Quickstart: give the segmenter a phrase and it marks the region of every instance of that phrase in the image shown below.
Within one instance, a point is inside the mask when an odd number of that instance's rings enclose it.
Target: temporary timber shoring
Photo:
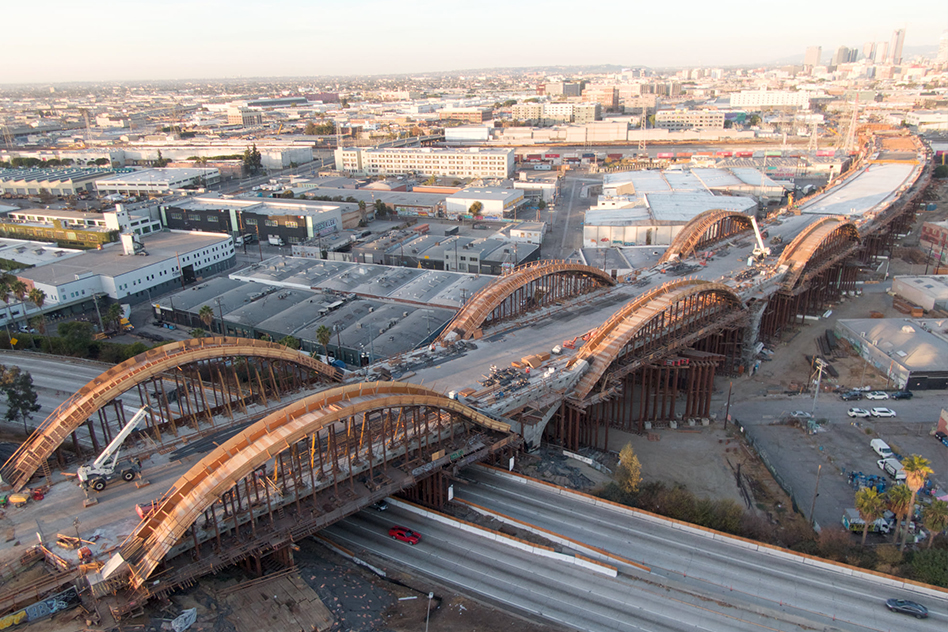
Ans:
[[[518,445],[520,440],[505,423],[494,420],[446,396],[414,384],[379,381],[335,387],[303,399],[259,421],[219,446],[183,475],[158,502],[156,511],[145,519],[121,547],[128,586],[137,591],[129,600],[134,601],[165,593],[219,567],[249,560],[259,568],[261,557],[286,548],[294,542],[386,496],[405,490],[438,472],[455,473],[460,467]],[[148,580],[159,565],[163,565],[160,585]],[[434,487],[421,495],[437,502],[439,495]]]
[[[66,440],[71,438],[74,450],[81,455],[86,449],[96,453],[126,421],[126,410],[118,398],[133,389],[137,390],[139,402],[137,406],[148,405],[150,410],[146,418],[146,430],[159,442],[163,431],[175,434],[182,425],[196,425],[201,420],[212,421],[214,415],[226,413],[233,417],[236,409],[246,411],[247,402],[279,398],[281,393],[318,381],[337,382],[341,380],[341,371],[307,355],[281,345],[259,340],[231,337],[186,340],[151,349],[109,369],[80,389],[45,419],[0,470],[2,481],[19,489]],[[79,438],[79,428],[86,428],[87,437]],[[110,420],[107,414],[110,409],[114,411],[114,419]]]

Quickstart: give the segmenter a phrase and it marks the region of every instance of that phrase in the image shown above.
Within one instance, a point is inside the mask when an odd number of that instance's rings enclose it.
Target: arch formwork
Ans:
[[[279,397],[281,383],[294,382],[301,386],[312,381],[339,382],[342,378],[342,371],[300,352],[275,343],[236,337],[213,337],[180,341],[149,350],[109,369],[81,388],[45,419],[0,470],[0,478],[18,491],[60,445],[72,436],[77,449],[79,443],[74,434],[87,421],[93,450],[100,448],[92,417],[125,393],[137,387],[142,400],[152,408],[147,418],[149,427],[157,431],[160,425],[169,424],[176,433],[175,418],[163,383],[173,384],[179,415],[177,419],[197,425],[200,416],[211,417],[215,411],[233,414],[235,408],[242,407],[245,411],[247,400],[266,401],[267,395]],[[270,363],[262,370],[246,368],[243,383],[234,364],[187,372],[180,368],[223,358],[255,358],[296,366],[310,375],[278,375]],[[100,412],[101,431],[107,441],[112,432]],[[125,410],[116,405],[117,423],[123,423]],[[154,390],[156,401],[152,401],[149,387]],[[170,378],[165,374],[175,370],[175,374]]]
[[[591,396],[600,384],[604,390],[610,380],[615,380],[647,364],[691,345],[714,332],[735,327],[745,315],[746,309],[741,300],[731,288],[723,284],[691,279],[683,279],[654,289],[630,302],[595,331],[577,355],[577,360],[586,360],[590,366],[571,393],[571,400],[582,401]]]
[[[753,228],[750,216],[740,212],[722,209],[713,209],[701,213],[688,222],[678,233],[658,262],[663,263],[678,258],[685,258],[706,247],[727,238]]]
[[[122,546],[121,553],[132,587],[139,590],[161,562],[190,550],[192,561],[172,571],[164,571],[160,589],[145,588],[148,596],[171,589],[218,567],[277,550],[393,493],[409,488],[437,472],[456,469],[519,442],[508,426],[439,393],[411,383],[381,382],[337,386],[299,401],[259,421],[219,446],[183,475],[161,499],[155,512],[144,519]]]
[[[808,226],[796,236],[784,250],[778,260],[777,266],[785,265],[789,267],[782,284],[785,291],[795,292],[805,288],[807,281],[829,267],[841,261],[857,250],[860,244],[860,236],[856,225],[842,216],[831,216],[822,218]]]
[[[614,286],[616,282],[608,273],[591,266],[563,261],[549,262],[545,261],[526,264],[517,268],[510,274],[501,277],[483,288],[466,303],[437,340],[442,343],[478,337],[486,327],[514,318],[528,311],[545,307],[561,300],[571,298],[604,287]]]

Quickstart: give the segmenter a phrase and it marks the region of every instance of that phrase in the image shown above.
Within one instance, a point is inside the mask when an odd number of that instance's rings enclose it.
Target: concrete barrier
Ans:
[[[738,547],[785,560],[857,578],[888,587],[897,588],[948,601],[948,589],[904,579],[793,551],[764,543],[758,543],[748,539],[668,518],[592,496],[588,494],[565,488],[520,474],[506,471],[489,465],[479,464],[477,466],[497,476],[529,486],[563,495],[568,495],[575,500],[630,515],[638,519],[676,529]]]

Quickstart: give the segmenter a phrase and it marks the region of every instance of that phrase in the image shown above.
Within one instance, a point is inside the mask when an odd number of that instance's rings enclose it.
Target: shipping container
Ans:
[[[595,159],[596,156],[595,153],[583,153],[581,157],[585,159]]]
[[[764,156],[767,157],[780,157],[783,155],[782,151],[778,150],[769,150],[764,152]]]
[[[579,158],[579,154],[576,152],[570,152],[572,153],[567,153],[563,155],[564,157],[569,158]]]
[[[711,157],[713,156],[712,152],[696,152],[693,157]]]
[[[565,157],[565,162],[573,164],[579,163],[580,162],[580,158],[576,157],[567,157],[566,159]]]
[[[753,152],[751,151],[740,151],[736,152],[736,157],[753,157]]]
[[[421,234],[427,234],[430,229],[430,225],[426,223],[424,224],[420,224],[413,227],[414,231]]]
[[[548,160],[552,159],[556,159],[560,157],[560,154],[556,153],[548,153],[543,156]]]
[[[819,156],[823,156],[830,157],[835,156],[835,150],[817,150],[816,155]]]
[[[693,154],[690,152],[679,152],[675,154],[676,159],[677,158],[691,158]]]
[[[622,160],[624,155],[620,153],[614,153],[606,155],[608,156],[606,157],[611,160]]]
[[[729,151],[720,151],[715,154],[718,157],[731,157],[733,156],[733,152]]]
[[[536,161],[540,161],[542,159],[542,155],[540,154],[528,154],[525,159],[532,162]]]
[[[662,159],[667,159],[674,158],[674,153],[667,152],[657,153],[657,158]]]

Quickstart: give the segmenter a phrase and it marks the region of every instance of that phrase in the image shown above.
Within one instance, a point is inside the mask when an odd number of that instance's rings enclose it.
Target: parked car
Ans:
[[[934,436],[943,444],[948,447],[948,434],[941,431],[937,431]]]
[[[888,393],[881,391],[872,391],[865,395],[866,399],[873,400],[888,400],[889,398]]]
[[[863,399],[863,394],[858,391],[848,391],[841,394],[840,396],[843,401],[857,401]]]
[[[910,399],[915,395],[910,391],[898,391],[891,395],[890,398],[896,400],[905,400]]]
[[[926,607],[914,601],[899,599],[886,599],[886,607],[891,611],[911,615],[919,619],[928,618],[928,611]]]
[[[879,408],[873,408],[869,411],[873,417],[896,417],[896,412],[888,408],[881,407]]]
[[[813,415],[807,412],[797,410],[799,411],[794,411],[790,413],[790,416],[797,419],[813,419]]]
[[[859,408],[850,408],[847,413],[849,417],[854,417],[865,418],[870,416],[870,412],[868,410]]]
[[[421,539],[421,535],[405,527],[399,526],[392,526],[389,531],[389,536],[395,539],[403,541],[413,545],[417,544]]]

